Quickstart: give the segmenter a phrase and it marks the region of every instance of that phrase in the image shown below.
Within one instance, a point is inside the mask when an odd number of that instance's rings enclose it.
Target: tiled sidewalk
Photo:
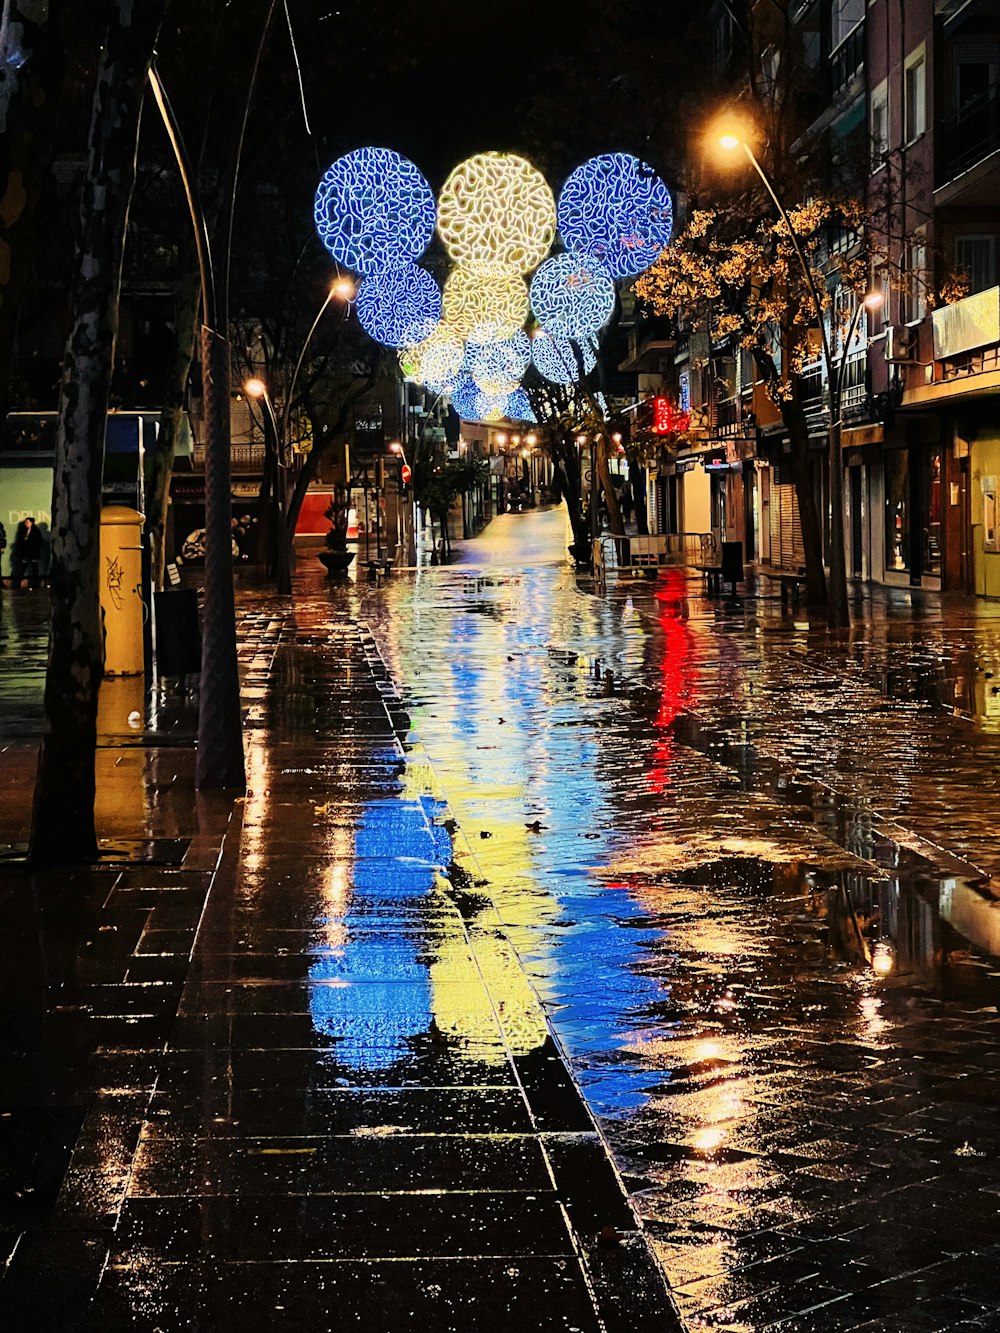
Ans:
[[[396,735],[406,722],[372,645],[320,595],[297,602],[295,623],[260,610],[242,651],[249,716],[249,789],[241,817],[223,842],[224,812],[199,804],[187,829],[193,849],[178,867],[102,872],[33,888],[8,873],[3,921],[28,939],[52,889],[77,915],[36,976],[38,1028],[18,1034],[19,1057],[0,1082],[2,1113],[23,1123],[23,1199],[0,1222],[10,1266],[0,1288],[0,1327],[114,1330],[276,1328],[393,1330],[668,1330],[679,1325],[606,1150],[551,1038],[524,973],[477,885],[468,850],[449,878],[454,830],[419,751],[405,755]],[[31,987],[27,974],[7,1012],[27,1018]],[[61,1117],[61,1153],[39,1121]],[[54,991],[54,964],[66,972],[64,991]]]

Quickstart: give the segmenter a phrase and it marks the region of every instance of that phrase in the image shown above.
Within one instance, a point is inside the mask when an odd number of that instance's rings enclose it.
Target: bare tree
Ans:
[[[124,242],[135,177],[138,135],[147,71],[168,0],[115,0],[111,8],[93,96],[87,162],[83,180],[72,305],[73,322],[64,360],[53,483],[51,591],[52,607],[43,727],[29,854],[34,861],[93,859],[97,849],[94,815],[97,699],[103,671],[103,637],[99,601],[101,492],[105,429],[116,340]]]

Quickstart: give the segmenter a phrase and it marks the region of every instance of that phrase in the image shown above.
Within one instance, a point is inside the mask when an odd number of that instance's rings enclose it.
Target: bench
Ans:
[[[802,573],[796,573],[784,571],[759,571],[759,577],[779,584],[782,610],[787,611],[790,606],[797,607],[800,599],[800,591],[807,583],[806,576]]]
[[[721,564],[701,564],[693,566],[704,578],[708,596],[721,596],[721,584],[723,568]]]

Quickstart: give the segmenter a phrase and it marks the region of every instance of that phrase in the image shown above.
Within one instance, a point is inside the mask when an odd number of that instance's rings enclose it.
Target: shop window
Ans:
[[[910,566],[910,554],[909,455],[906,449],[885,451],[885,562],[887,571],[908,571]]]
[[[997,477],[992,475],[981,477],[981,484],[983,499],[983,547],[985,551],[995,552],[1000,550],[1000,543],[997,525],[998,516],[997,507]]]
[[[922,551],[922,572],[940,576],[942,553],[942,456],[939,450],[924,452],[921,493],[923,546]]]

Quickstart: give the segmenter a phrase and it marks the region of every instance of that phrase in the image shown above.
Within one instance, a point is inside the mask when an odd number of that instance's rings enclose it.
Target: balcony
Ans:
[[[832,75],[832,95],[835,100],[849,87],[857,75],[863,70],[865,62],[865,25],[863,21],[856,26],[842,43],[831,53],[830,60]]]
[[[235,444],[231,445],[230,464],[232,473],[253,476],[259,476],[263,474],[266,451],[263,443],[259,444]],[[203,472],[205,468],[205,445],[196,443],[193,448],[192,462],[194,471]]]
[[[1000,89],[995,85],[970,102],[955,116],[943,124],[940,137],[941,149],[939,161],[939,187],[968,171],[1000,148]]]
[[[842,374],[841,389],[841,419],[845,424],[866,421],[871,418],[871,398],[868,387],[868,358],[866,348],[849,352]],[[825,433],[829,427],[829,390],[824,362],[820,360],[805,365],[802,374],[802,400],[810,435]],[[840,360],[834,362],[836,369]]]

